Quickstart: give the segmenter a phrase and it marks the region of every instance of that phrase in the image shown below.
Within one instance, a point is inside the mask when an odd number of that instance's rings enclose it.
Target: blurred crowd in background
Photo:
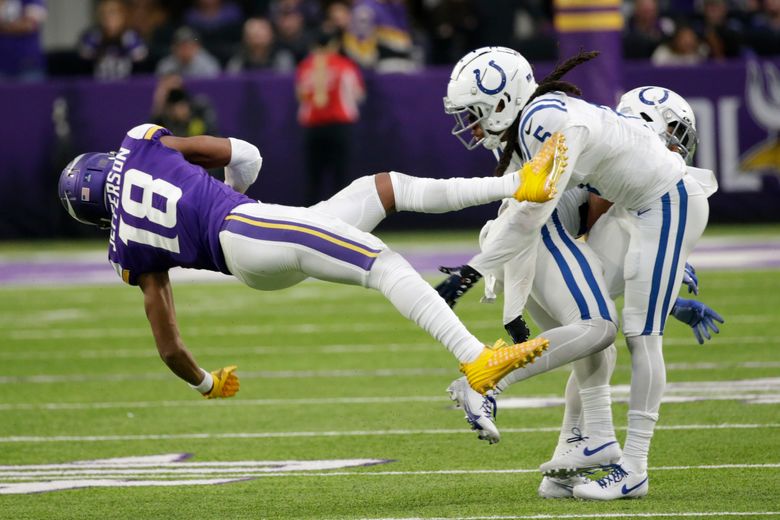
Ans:
[[[154,73],[204,77],[262,69],[291,73],[325,33],[338,41],[339,51],[363,68],[384,72],[411,71],[427,65],[453,64],[466,51],[484,45],[505,45],[518,49],[532,61],[558,59],[551,0],[102,0],[94,1],[94,24],[73,37],[73,48],[44,53],[40,44],[41,25],[57,21],[46,17],[47,0],[0,0],[0,79],[39,80],[49,76],[91,75],[102,80],[117,80],[133,74]],[[623,2],[625,23],[623,48],[626,59],[648,59],[659,65],[696,63],[752,55],[780,55],[780,0],[636,0]]]

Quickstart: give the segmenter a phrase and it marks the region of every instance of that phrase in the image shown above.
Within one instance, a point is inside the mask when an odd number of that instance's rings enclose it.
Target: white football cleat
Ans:
[[[593,500],[612,500],[626,498],[639,498],[647,495],[649,487],[648,475],[646,471],[641,473],[630,472],[622,464],[615,464],[609,474],[600,479],[591,481],[587,484],[576,486],[573,491],[574,497],[579,498]]]
[[[569,449],[540,466],[540,471],[546,476],[562,478],[588,471],[614,465],[620,460],[622,453],[618,442],[614,437],[608,438],[587,437],[583,436],[578,428],[572,428],[573,437],[566,440],[572,445]]]
[[[579,485],[583,485],[591,482],[588,478],[578,475],[561,479],[552,477],[543,477],[537,492],[541,498],[549,499],[568,498],[573,498],[573,488]]]
[[[490,392],[483,396],[471,388],[465,376],[452,382],[447,389],[452,400],[456,402],[459,407],[463,408],[466,413],[465,417],[472,429],[478,432],[479,439],[485,440],[492,444],[499,442],[500,434],[495,424],[497,409],[496,401]]]

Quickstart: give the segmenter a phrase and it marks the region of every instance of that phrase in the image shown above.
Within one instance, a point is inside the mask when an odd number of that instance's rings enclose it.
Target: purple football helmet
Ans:
[[[109,153],[87,153],[80,155],[71,161],[64,169],[61,174],[58,185],[59,198],[70,216],[83,223],[97,226],[102,229],[110,227],[111,217],[111,212],[105,197],[105,191],[106,177],[113,164],[114,152]]]

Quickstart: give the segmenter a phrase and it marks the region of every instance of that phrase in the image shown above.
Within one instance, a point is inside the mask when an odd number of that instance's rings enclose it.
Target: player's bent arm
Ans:
[[[209,136],[178,137],[167,135],[160,139],[165,146],[178,150],[187,161],[207,169],[225,167],[225,183],[238,192],[244,193],[256,180],[262,165],[262,158],[258,149],[250,143],[236,138],[220,138]]]
[[[173,296],[169,277],[167,272],[141,274],[138,279],[140,287],[144,295],[144,304],[147,317],[150,323],[160,357],[174,374],[194,386],[201,384],[204,380],[204,374],[186,348],[181,338],[176,320]]]
[[[195,164],[207,169],[222,167],[226,166],[230,161],[232,151],[230,141],[226,138],[221,138],[209,136],[178,137],[170,135],[164,135],[160,140],[164,145],[180,152],[188,162]]]

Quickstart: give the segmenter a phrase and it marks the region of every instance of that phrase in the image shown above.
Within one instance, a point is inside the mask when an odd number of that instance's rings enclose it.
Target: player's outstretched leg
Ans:
[[[485,348],[479,357],[469,362],[461,362],[460,369],[465,375],[470,386],[479,393],[484,395],[488,390],[495,389],[499,381],[511,372],[517,369],[522,368],[535,361],[549,345],[549,341],[541,336],[519,344],[508,345],[501,339],[497,340],[493,346]]]
[[[366,286],[379,290],[396,308],[401,314],[414,322],[446,347],[461,362],[461,370],[465,372],[472,387],[483,394],[509,372],[517,367],[527,365],[542,353],[548,342],[541,338],[518,345],[506,345],[501,340],[491,347],[487,347],[469,332],[447,304],[429,284],[397,253],[385,248],[376,258],[368,274]]]
[[[520,185],[518,172],[498,177],[482,177],[437,179],[411,176],[399,172],[391,171],[360,177],[330,198],[320,202],[310,208],[337,218],[365,232],[370,232],[392,212],[443,213],[455,211],[512,197]]]

